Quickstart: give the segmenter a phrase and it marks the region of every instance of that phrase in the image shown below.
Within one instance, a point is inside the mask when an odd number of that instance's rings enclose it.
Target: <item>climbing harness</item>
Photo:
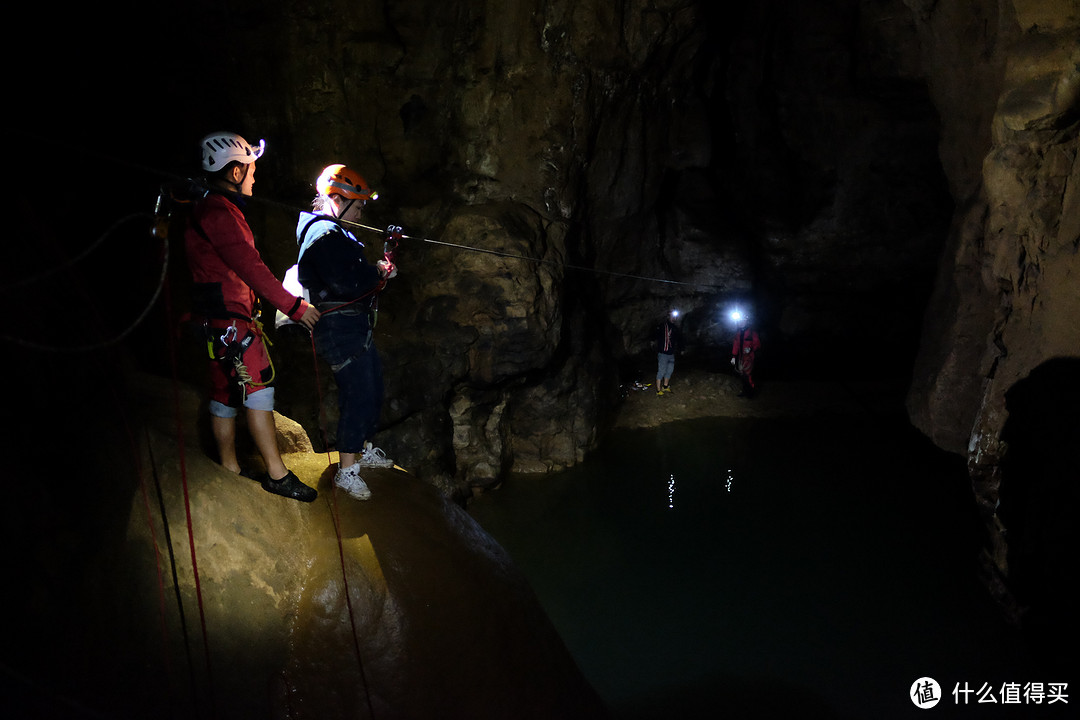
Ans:
[[[386,274],[371,290],[351,300],[342,302],[321,301],[310,296],[310,291],[300,285],[298,277],[300,259],[286,271],[286,288],[315,305],[322,315],[338,312],[347,312],[349,308],[364,300],[371,300],[367,309],[369,316],[369,326],[373,330],[377,323],[379,294],[385,289],[387,282],[396,272],[395,258],[400,241],[403,237],[401,227],[392,225],[385,230],[386,237],[384,242],[383,259],[386,269]],[[298,243],[301,247],[300,258],[302,257],[308,232],[316,222],[323,221],[340,225],[346,221],[317,214],[302,229]],[[276,327],[297,323],[279,313]]]
[[[224,363],[227,374],[233,374],[245,401],[250,388],[260,388],[272,385],[276,372],[268,349],[272,344],[263,332],[256,300],[255,317],[250,321],[252,328],[243,338],[238,338],[238,331],[235,319],[219,336],[211,327],[208,319],[204,319],[203,326],[209,358]],[[161,187],[156,203],[152,233],[156,237],[166,238],[173,223],[179,217],[205,241],[211,243],[210,238],[191,212],[196,201],[209,196],[209,190],[190,180],[178,185],[165,185]],[[244,361],[244,354],[257,337],[266,345],[270,375],[266,380],[258,381],[252,375]],[[227,138],[218,138],[215,142],[227,141],[223,147],[231,153],[255,152],[256,158],[262,151],[237,146]],[[208,305],[202,311],[211,311]],[[217,353],[220,345],[221,354]]]
[[[204,331],[207,336],[207,348],[210,359],[223,363],[227,371],[235,374],[235,380],[241,389],[242,397],[245,402],[250,388],[263,388],[272,384],[276,375],[276,371],[268,349],[273,345],[263,332],[261,320],[255,319],[252,323],[252,329],[243,337],[238,339],[239,332],[235,321],[224,329],[222,335],[216,335],[217,331],[210,327],[208,322],[204,322]],[[266,347],[270,374],[264,382],[255,380],[244,361],[244,354],[256,338],[260,338]],[[218,354],[217,348],[219,343],[223,353]]]

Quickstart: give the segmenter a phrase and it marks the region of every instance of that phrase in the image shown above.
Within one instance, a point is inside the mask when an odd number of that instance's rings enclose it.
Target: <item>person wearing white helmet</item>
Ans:
[[[377,196],[358,172],[341,164],[327,166],[317,180],[313,212],[302,212],[297,223],[298,278],[309,298],[323,313],[313,335],[317,353],[332,367],[338,387],[338,407],[340,412],[336,440],[340,460],[334,483],[355,499],[364,500],[371,498],[370,488],[360,476],[361,469],[373,467],[393,467],[394,463],[369,441],[380,418],[383,399],[383,384],[381,362],[373,341],[374,311],[377,295],[396,273],[390,252],[374,264],[366,259],[363,245],[353,232],[350,224],[359,222],[365,204]]]
[[[233,132],[220,132],[206,135],[201,142],[204,193],[193,203],[184,233],[186,253],[192,277],[192,312],[201,319],[207,332],[208,353],[210,357],[210,423],[222,466],[236,473],[242,472],[236,453],[236,418],[242,405],[245,409],[248,428],[267,469],[261,485],[270,492],[309,503],[318,494],[286,468],[277,447],[274,417],[274,371],[262,335],[262,327],[257,316],[257,298],[262,298],[293,320],[312,330],[320,316],[318,310],[305,300],[288,292],[265,264],[255,246],[254,237],[241,209],[253,191],[256,162],[266,149],[263,140],[255,147]]]

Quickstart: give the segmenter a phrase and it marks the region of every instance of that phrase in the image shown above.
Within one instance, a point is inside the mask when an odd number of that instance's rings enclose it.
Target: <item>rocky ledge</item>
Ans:
[[[770,417],[878,413],[894,411],[902,407],[903,390],[883,381],[762,381],[754,397],[740,397],[741,386],[737,378],[731,374],[696,370],[681,373],[677,370],[671,385],[673,391],[657,397],[654,384],[640,390],[628,389],[615,421],[615,427],[624,428],[654,427],[673,421],[711,417]]]

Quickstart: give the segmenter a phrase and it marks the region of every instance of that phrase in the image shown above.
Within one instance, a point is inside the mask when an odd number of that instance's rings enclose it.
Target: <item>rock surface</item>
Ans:
[[[1002,436],[1010,415],[1006,399],[1011,389],[1054,361],[1080,359],[1080,123],[1080,4],[1073,2],[1031,2],[1025,0],[975,8],[985,20],[979,25],[965,14],[972,8],[959,3],[907,3],[918,12],[918,25],[934,101],[942,117],[942,159],[958,207],[926,316],[907,404],[912,421],[941,447],[967,457],[974,491],[988,530],[987,569],[1000,580],[999,590],[1010,584],[1021,596],[1027,595],[1009,562],[1030,554],[1044,557],[1051,548],[1010,550],[1007,535],[1019,538],[1034,531],[1019,507],[1002,507],[1002,466],[1009,452]],[[1014,463],[1011,481],[1021,485],[1039,481]],[[1041,412],[1071,424],[1052,399]],[[971,68],[971,72],[949,74],[934,68],[955,67]],[[1001,510],[1013,516],[1013,527],[1003,525]],[[1078,401],[1075,390],[1067,391],[1066,404]]]
[[[803,417],[894,412],[898,406],[901,395],[899,388],[882,382],[864,381],[846,383],[837,381],[763,381],[753,398],[741,397],[741,382],[732,374],[692,370],[688,372],[676,372],[671,382],[672,392],[657,397],[653,384],[641,390],[628,389],[618,411],[614,426],[628,428],[655,427],[668,422],[707,417]]]
[[[937,154],[939,119],[926,85],[934,70],[920,65],[918,25],[905,4],[845,0],[814,6],[782,0],[730,8],[692,0],[470,4],[467,8],[420,0],[408,4],[364,5],[328,17],[307,4],[269,2],[204,30],[198,13],[181,7],[163,9],[171,27],[200,27],[208,52],[174,80],[195,101],[189,124],[231,108],[246,132],[270,138],[250,216],[271,267],[282,273],[296,258],[291,236],[295,210],[310,202],[312,178],[331,160],[357,166],[381,195],[366,211],[370,227],[401,224],[412,238],[401,247],[398,275],[382,298],[377,341],[387,367],[387,405],[379,443],[427,481],[460,498],[497,483],[508,471],[554,471],[580,461],[609,419],[624,367],[648,358],[651,329],[673,304],[683,309],[690,353],[706,355],[730,341],[720,316],[729,300],[753,301],[777,357],[830,372],[824,347],[839,342],[860,348],[859,372],[907,372],[926,295],[954,204]],[[321,445],[318,414],[325,412],[333,444],[332,381],[323,369],[323,409],[313,407],[309,347],[279,340],[282,374],[281,405]],[[235,72],[208,86],[202,79],[224,55]],[[364,233],[376,257],[382,238]]]
[[[504,551],[458,506],[449,502],[431,486],[397,469],[364,472],[374,497],[359,503],[332,488],[332,456],[284,444],[286,465],[321,493],[315,503],[303,504],[267,493],[254,481],[230,474],[190,445],[181,468],[176,429],[157,399],[140,403],[148,426],[146,455],[148,475],[133,499],[125,539],[98,574],[95,590],[80,599],[96,610],[98,625],[79,652],[100,656],[104,674],[93,679],[87,705],[122,717],[217,716],[301,718],[596,718],[606,714],[531,591]],[[198,393],[183,391],[182,410],[188,437],[197,437]],[[146,377],[149,398],[168,398],[169,388]]]

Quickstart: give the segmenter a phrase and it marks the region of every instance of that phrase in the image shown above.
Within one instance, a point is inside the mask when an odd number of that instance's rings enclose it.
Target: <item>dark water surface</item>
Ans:
[[[1003,621],[978,579],[979,523],[971,503],[962,459],[937,450],[898,415],[894,418],[714,419],[686,421],[653,429],[618,431],[580,467],[545,477],[517,477],[470,505],[471,515],[506,548],[527,577],[582,670],[618,718],[768,717],[829,718],[978,717],[1025,718],[1061,717],[1070,706],[1001,703],[1004,683],[1052,682],[1029,657],[1017,632]],[[938,681],[943,697],[936,708],[918,709],[908,697],[913,683],[926,676]],[[975,690],[992,686],[1000,702],[960,704],[952,694],[957,685]]]

